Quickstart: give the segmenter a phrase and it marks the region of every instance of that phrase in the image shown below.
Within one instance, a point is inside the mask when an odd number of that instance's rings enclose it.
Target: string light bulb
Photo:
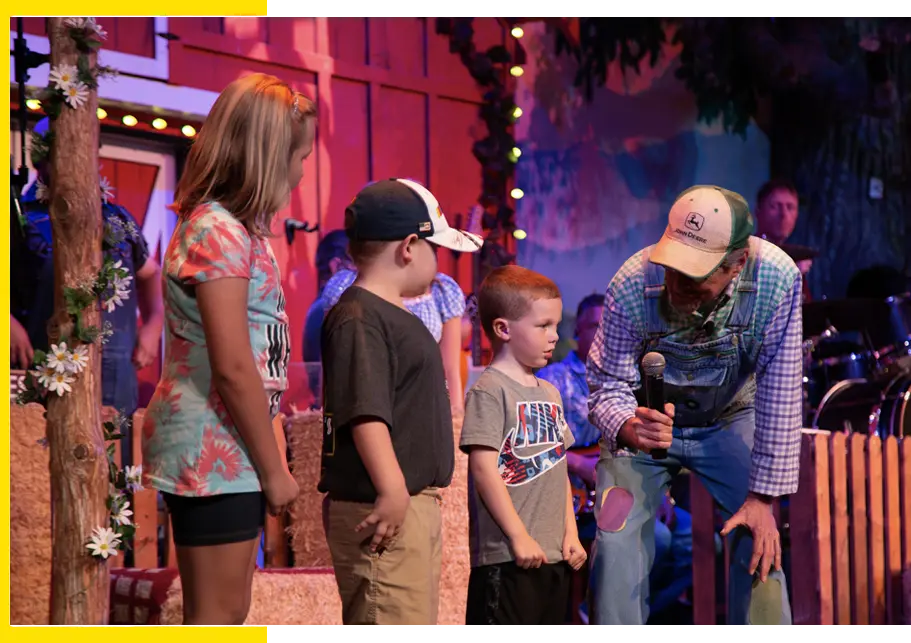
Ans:
[[[523,76],[524,72],[523,68],[519,66],[514,66],[510,68],[510,73],[512,76],[517,78]]]
[[[527,238],[527,232],[521,229],[517,229],[513,231],[513,237],[518,240],[523,240]]]
[[[108,114],[104,108],[98,107],[96,110],[96,115],[99,120],[103,120],[107,118]]]
[[[522,153],[521,149],[517,147],[513,147],[511,151],[512,155],[516,157],[517,158],[521,157]]]
[[[520,199],[524,197],[524,192],[519,188],[513,188],[510,193],[511,197],[516,200]]]
[[[162,118],[155,118],[152,122],[152,127],[158,130],[164,130],[167,126],[167,122]]]
[[[133,115],[127,114],[122,117],[122,123],[127,126],[131,127],[135,126],[138,122],[137,118]]]
[[[514,120],[518,120],[522,115],[523,111],[520,107],[516,106],[513,110],[512,112],[512,116]]]
[[[194,127],[190,125],[185,125],[181,128],[181,132],[187,137],[191,138],[196,135],[196,131]]]
[[[522,38],[524,34],[524,30],[520,26],[516,26],[512,28],[511,33],[512,36],[517,39]]]
[[[26,99],[26,106],[31,110],[37,110],[41,108],[41,104],[40,100],[36,99]]]

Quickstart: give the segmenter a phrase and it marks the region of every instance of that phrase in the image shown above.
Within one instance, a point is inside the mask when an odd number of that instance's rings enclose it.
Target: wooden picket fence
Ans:
[[[911,573],[911,437],[881,439],[877,436],[809,431],[802,436],[799,491],[790,498],[786,513],[776,504],[777,522],[790,544],[791,604],[794,624],[895,624],[911,622],[911,606],[902,583]],[[693,521],[694,623],[714,625],[725,610],[729,555],[725,546],[723,583],[716,576],[715,505],[703,486],[693,477],[689,493]]]

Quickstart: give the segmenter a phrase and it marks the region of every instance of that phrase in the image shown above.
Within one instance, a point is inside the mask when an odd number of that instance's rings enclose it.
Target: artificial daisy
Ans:
[[[106,312],[113,312],[118,306],[122,306],[124,302],[129,298],[129,291],[119,290],[115,289],[113,294],[108,298],[103,301],[103,306]]]
[[[41,366],[38,370],[32,372],[33,377],[35,377],[39,384],[45,388],[49,388],[50,385],[57,373],[57,369],[46,364]]]
[[[87,545],[93,556],[99,557],[106,559],[110,556],[116,556],[120,541],[116,533],[111,528],[100,528],[96,527],[93,531],[90,542]]]
[[[97,23],[94,17],[89,17],[84,20],[83,28],[89,31],[91,31],[101,39],[106,39],[107,35],[106,31]]]
[[[114,189],[111,184],[109,180],[105,176],[101,175],[99,178],[99,184],[101,192],[102,201],[105,203],[114,198]]]
[[[38,179],[36,183],[36,199],[40,202],[45,202],[45,203],[49,201],[49,190],[48,186],[39,179]]]
[[[124,472],[126,483],[126,487],[129,492],[134,493],[142,490],[143,488],[141,483],[142,477],[142,468],[141,464],[136,466],[126,466]]]
[[[88,88],[82,82],[76,81],[64,90],[65,99],[68,105],[75,109],[80,107],[85,103],[88,98]]]
[[[77,76],[78,71],[76,66],[67,64],[61,64],[52,68],[49,77],[57,89],[65,92],[73,85],[78,82]]]
[[[48,386],[48,390],[51,392],[55,392],[61,397],[65,392],[73,391],[71,385],[74,380],[75,379],[65,372],[55,372],[53,378]]]
[[[115,290],[120,291],[127,293],[129,292],[130,284],[134,278],[129,275],[123,276],[115,275],[113,286]]]
[[[88,364],[88,345],[81,345],[75,348],[74,348],[70,355],[70,361],[69,365],[72,372],[78,373],[85,369]]]
[[[49,352],[47,356],[47,365],[58,372],[64,372],[70,369],[71,354],[65,341],[58,344],[52,344]]]
[[[130,516],[134,514],[129,508],[129,501],[123,501],[122,505],[118,504],[115,508],[115,510],[112,514],[112,519],[114,523],[120,526],[126,526],[131,524]]]

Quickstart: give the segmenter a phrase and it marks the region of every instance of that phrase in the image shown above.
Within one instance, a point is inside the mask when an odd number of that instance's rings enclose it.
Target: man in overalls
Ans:
[[[130,293],[121,305],[103,310],[103,321],[112,332],[103,346],[101,374],[102,404],[116,409],[126,422],[121,443],[121,465],[132,465],[132,433],[130,429],[132,417],[139,404],[137,371],[152,363],[158,355],[164,318],[159,265],[150,252],[136,220],[126,209],[113,203],[103,193],[102,212],[106,233],[113,226],[118,232],[110,236],[116,241],[111,245],[105,244],[104,253],[127,269],[132,280],[129,287]],[[22,196],[28,250],[34,263],[29,274],[22,274],[18,277],[27,281],[33,294],[26,323],[29,339],[33,348],[47,351],[49,346],[47,325],[54,312],[54,281],[52,228],[47,204],[38,190],[38,179],[46,185],[49,178],[49,166],[44,161],[37,166],[38,178]],[[34,135],[44,135],[50,125],[45,117],[34,127]],[[142,316],[143,326],[138,328],[137,312]]]
[[[682,193],[671,208],[667,230],[658,244],[642,250],[626,262],[608,285],[603,316],[587,361],[591,420],[602,432],[601,454],[597,470],[596,520],[598,525],[591,571],[591,622],[599,624],[643,624],[648,619],[648,579],[654,556],[654,518],[668,484],[684,467],[699,477],[728,519],[720,535],[732,538],[728,622],[790,624],[791,616],[784,576],[780,569],[781,545],[770,501],[797,490],[801,419],[801,276],[794,262],[778,247],[751,235],[755,222],[742,196],[714,186],[695,186]],[[665,358],[665,413],[647,409],[641,395],[640,361],[646,352],[660,352]],[[652,459],[650,452],[667,448],[665,459]]]

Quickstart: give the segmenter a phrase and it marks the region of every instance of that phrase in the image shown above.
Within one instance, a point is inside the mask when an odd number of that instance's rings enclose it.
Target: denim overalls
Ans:
[[[741,507],[747,496],[755,425],[754,405],[757,338],[751,336],[750,327],[755,299],[758,262],[751,252],[733,295],[734,301],[728,320],[714,320],[725,325],[715,339],[687,344],[667,340],[668,326],[661,313],[664,289],[664,269],[645,260],[645,296],[647,327],[646,351],[660,352],[668,362],[664,373],[666,401],[675,404],[673,442],[665,460],[652,460],[650,455],[613,456],[603,448],[597,470],[597,515],[602,515],[593,550],[590,580],[591,624],[643,624],[649,616],[649,574],[655,558],[655,515],[671,478],[685,467],[697,476],[721,508],[726,520]],[[791,616],[783,572],[772,572],[764,585],[748,573],[754,539],[747,528],[739,528],[729,536],[731,547],[728,622],[733,624],[758,623],[790,624]]]
[[[138,298],[136,272],[141,266],[135,263],[147,257],[144,241],[126,239],[108,252],[114,261],[120,261],[132,277],[129,298],[112,312],[102,311],[103,322],[110,324],[113,333],[101,349],[101,373],[102,405],[116,408],[130,423],[138,405],[138,377],[132,359],[137,337]],[[35,292],[28,329],[31,340],[36,349],[48,350],[47,324],[54,312],[54,275],[52,253],[43,255],[43,263],[37,274],[33,275]],[[34,186],[23,196],[27,217],[37,233],[29,246],[33,253],[50,250],[52,242],[52,230],[47,206],[36,201]],[[127,425],[122,432],[122,462],[123,466],[132,464],[132,433]],[[119,206],[104,203],[101,209],[105,221],[112,217],[119,217],[126,221],[133,221],[132,217]],[[45,244],[46,250],[37,246]]]

